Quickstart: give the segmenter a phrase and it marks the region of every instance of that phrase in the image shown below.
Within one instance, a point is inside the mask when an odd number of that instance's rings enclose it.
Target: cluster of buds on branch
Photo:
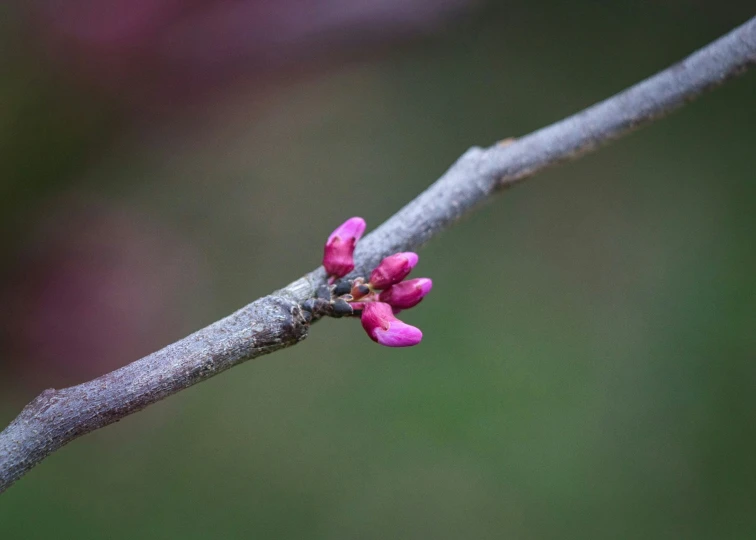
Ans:
[[[329,236],[324,249],[323,265],[330,277],[328,284],[318,289],[315,297],[304,302],[303,308],[307,317],[311,319],[326,315],[334,317],[359,316],[363,327],[371,339],[382,345],[393,347],[404,347],[418,344],[422,339],[422,332],[417,328],[401,321],[395,315],[420,303],[432,288],[432,281],[428,278],[405,279],[418,262],[419,256],[412,252],[397,253],[383,259],[367,279],[360,277],[350,280],[339,280],[354,270],[354,250],[366,227],[365,221],[359,217],[353,217],[340,226]]]

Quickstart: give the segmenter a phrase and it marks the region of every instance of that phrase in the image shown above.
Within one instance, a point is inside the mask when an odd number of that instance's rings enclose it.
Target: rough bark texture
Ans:
[[[593,149],[673,110],[756,63],[756,22],[756,17],[676,65],[586,110],[506,145],[498,144],[487,149],[471,148],[438,181],[361,241],[356,252],[356,267],[352,275],[366,275],[388,254],[415,249],[485,201],[502,188],[512,185],[546,168]],[[276,293],[258,300],[227,317],[161,350],[90,382],[60,390],[47,390],[30,403],[0,435],[0,493],[52,452],[79,436],[110,424],[155,402],[242,362],[297,343],[306,337],[309,329],[300,307],[327,279],[322,266]]]
[[[74,438],[117,421],[124,417],[185,388],[202,381],[241,362],[294,344],[306,337],[308,329],[297,302],[280,296],[269,296],[258,300],[229,316],[179,341],[126,366],[87,383],[59,390],[48,389],[28,405],[0,436],[0,489],[5,488],[33,465]]]

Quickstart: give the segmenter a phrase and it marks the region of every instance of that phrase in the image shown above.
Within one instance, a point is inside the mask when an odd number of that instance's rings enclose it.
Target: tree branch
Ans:
[[[502,189],[511,186],[545,168],[575,157],[652,121],[687,103],[705,91],[744,71],[756,62],[756,22],[754,18],[679,63],[636,85],[579,113],[506,145],[470,149],[436,182],[360,242],[355,254],[356,268],[352,275],[366,275],[383,257],[396,252],[416,249]],[[315,289],[327,280],[322,266],[284,288],[254,302],[231,315],[167,347],[117,370],[89,382],[60,390],[47,389],[26,407],[0,435],[0,493],[51,453],[77,437],[115,422],[160,400],[242,362],[297,343],[307,337],[310,326],[303,316],[300,304],[314,294]]]

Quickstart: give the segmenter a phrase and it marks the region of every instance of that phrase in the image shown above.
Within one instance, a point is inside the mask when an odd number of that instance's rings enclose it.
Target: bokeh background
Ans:
[[[756,286],[754,149],[756,145],[756,74],[750,73],[670,117],[581,160],[552,170],[506,193],[426,247],[415,274],[434,278],[434,293],[403,318],[426,332],[420,347],[388,350],[369,341],[356,321],[324,320],[302,345],[245,364],[61,449],[0,497],[0,537],[5,539],[260,538],[753,538],[756,534]],[[441,174],[466,148],[530,132],[616,92],[681,58],[754,15],[752,1],[669,0],[660,2],[408,0],[352,1],[5,0],[0,7],[0,199],[1,278],[0,423],[7,424],[41,389],[81,383],[170,343],[311,270],[320,260],[324,240],[337,224],[354,214],[376,226]]]

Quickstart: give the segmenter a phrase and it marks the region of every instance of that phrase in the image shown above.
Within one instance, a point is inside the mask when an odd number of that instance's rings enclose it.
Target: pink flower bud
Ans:
[[[397,310],[408,309],[418,304],[430,291],[432,287],[432,280],[428,278],[417,278],[395,284],[380,293],[378,300],[390,304],[397,314]]]
[[[416,345],[422,340],[422,332],[417,328],[403,322],[395,317],[389,304],[378,302],[365,303],[361,318],[362,325],[371,339],[382,345],[392,347],[404,347]]]
[[[370,277],[370,284],[376,289],[381,290],[401,281],[407,276],[417,263],[419,258],[418,255],[412,252],[404,252],[395,254],[385,258],[381,262],[378,266],[372,273]]]
[[[353,254],[357,242],[365,231],[366,225],[365,221],[359,217],[354,217],[349,219],[336,229],[329,237],[325,245],[324,250],[323,264],[328,274],[337,278],[343,277],[354,269],[354,263]]]

